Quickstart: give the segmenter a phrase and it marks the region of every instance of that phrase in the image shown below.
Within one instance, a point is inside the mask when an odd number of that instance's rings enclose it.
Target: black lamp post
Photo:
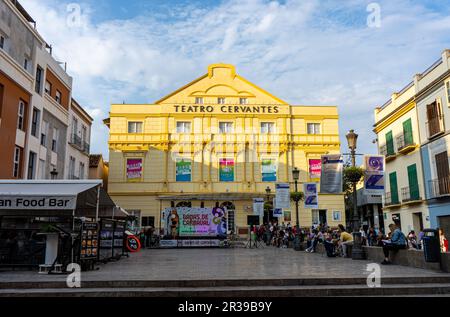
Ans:
[[[269,207],[270,197],[271,189],[268,185],[266,189],[265,189],[267,197],[267,225],[269,225],[270,219],[270,205]]]
[[[357,207],[357,199],[356,182],[353,182],[353,214],[352,220],[353,236],[352,259],[364,259],[362,248],[362,239],[361,234],[359,230],[360,228],[358,212]],[[354,130],[350,130],[346,136],[351,157],[353,167],[356,167],[356,153],[358,134],[355,133]]]
[[[56,169],[57,168],[53,168],[53,169],[50,173],[52,181],[53,179],[54,181],[57,177],[58,173]]]
[[[296,222],[297,230],[300,228],[299,223],[299,203],[298,188],[298,184],[299,176],[300,172],[296,166],[292,171],[292,173],[295,185],[295,195],[296,213]]]

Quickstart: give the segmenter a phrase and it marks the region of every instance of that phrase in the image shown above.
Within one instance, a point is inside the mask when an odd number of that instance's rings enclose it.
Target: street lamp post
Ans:
[[[352,259],[356,260],[357,259],[364,259],[364,255],[362,249],[362,239],[361,234],[359,230],[360,225],[359,223],[359,219],[357,207],[357,199],[356,182],[352,183],[353,194],[352,192],[353,200],[353,215],[352,219],[353,229],[353,240],[352,255]],[[354,130],[350,130],[346,136],[351,155],[352,165],[354,167],[356,167],[356,158],[355,160],[356,153],[358,134],[355,133]]]
[[[54,181],[57,177],[58,173],[56,169],[57,168],[53,168],[53,169],[50,173],[52,181],[53,179]]]
[[[297,231],[298,231],[300,227],[299,224],[299,202],[298,189],[298,185],[299,175],[300,171],[295,167],[292,172],[293,177],[295,185],[295,196],[296,214],[296,221]]]
[[[270,197],[271,189],[268,185],[266,189],[265,192],[266,190],[267,200],[267,225],[269,225],[270,219],[270,206],[269,208]]]

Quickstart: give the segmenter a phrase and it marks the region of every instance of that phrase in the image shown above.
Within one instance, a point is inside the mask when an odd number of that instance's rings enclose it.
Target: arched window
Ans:
[[[233,233],[236,233],[235,222],[235,205],[231,202],[224,202],[219,206],[227,211],[227,221],[228,231],[230,234],[231,230]]]
[[[192,203],[187,201],[183,201],[178,203],[177,202],[176,207],[192,207]]]

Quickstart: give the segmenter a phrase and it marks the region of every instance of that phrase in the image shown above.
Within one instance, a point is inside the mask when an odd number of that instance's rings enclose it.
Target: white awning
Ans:
[[[35,196],[60,196],[65,197],[76,196],[81,193],[102,184],[102,180],[0,180],[0,196],[26,196],[30,197]]]

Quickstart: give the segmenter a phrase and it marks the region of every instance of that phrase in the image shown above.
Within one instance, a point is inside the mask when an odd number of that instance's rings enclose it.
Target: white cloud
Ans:
[[[160,12],[136,17],[128,20],[113,20],[94,24],[91,19],[96,13],[94,4],[82,5],[84,27],[71,29],[67,24],[66,7],[53,0],[22,0],[24,6],[38,22],[38,29],[49,43],[54,44],[54,51],[58,58],[67,61],[69,73],[74,77],[74,94],[96,119],[93,137],[93,150],[107,155],[107,131],[101,121],[108,113],[110,103],[125,101],[131,103],[152,102],[204,73],[209,63],[224,62],[236,64],[239,73],[283,99],[294,104],[335,104],[339,106],[342,137],[349,128],[355,128],[361,135],[360,151],[375,152],[371,140],[375,137],[371,131],[374,107],[388,99],[392,92],[401,89],[412,77],[437,59],[444,48],[450,46],[450,24],[445,12],[432,11],[412,0],[380,1],[382,12],[381,29],[369,28],[365,25],[367,16],[366,7],[370,1],[287,1],[282,4],[260,0],[238,1],[225,1],[208,10],[200,5],[190,4],[176,6],[165,19]]]

